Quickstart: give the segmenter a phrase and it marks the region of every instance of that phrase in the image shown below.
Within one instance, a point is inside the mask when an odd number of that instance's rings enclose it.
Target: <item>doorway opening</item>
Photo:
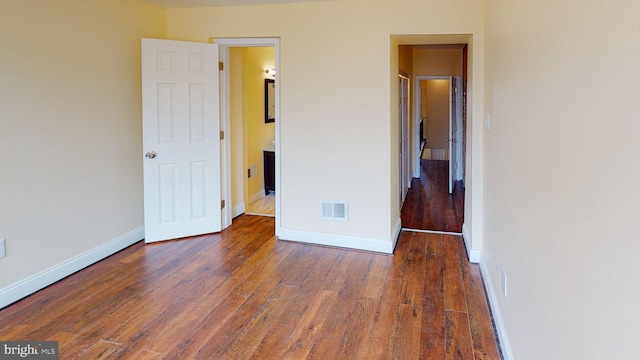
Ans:
[[[223,142],[222,157],[224,172],[222,191],[229,204],[223,212],[223,223],[231,224],[233,218],[243,214],[275,217],[278,228],[279,198],[279,82],[277,78],[279,67],[279,40],[274,38],[238,39],[216,39],[215,43],[219,44],[223,67],[221,79],[221,126],[228,141]]]
[[[416,76],[416,112],[415,116],[418,122],[421,150],[419,160],[436,160],[447,161],[449,169],[448,192],[452,194],[455,183],[463,180],[464,169],[462,165],[463,154],[462,141],[464,130],[462,118],[462,92],[459,85],[462,83],[461,76],[451,76],[447,77],[437,76]]]
[[[275,159],[275,117],[265,113],[269,99],[273,99],[273,87],[275,80],[274,68],[275,56],[273,47],[234,47],[229,50],[230,104],[230,131],[229,138],[231,150],[231,184],[233,217],[243,214],[266,216],[275,216],[275,189],[274,185]]]
[[[403,56],[411,56],[411,61],[399,61],[411,65],[414,95],[411,100],[413,107],[412,150],[413,154],[413,179],[401,212],[402,225],[405,230],[431,231],[461,234],[464,220],[464,190],[466,147],[466,98],[465,93],[466,85],[466,44],[440,44],[438,45],[406,45],[404,50],[399,52]]]

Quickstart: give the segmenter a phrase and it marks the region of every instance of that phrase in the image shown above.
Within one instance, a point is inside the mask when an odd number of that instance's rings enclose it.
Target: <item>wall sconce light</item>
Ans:
[[[275,77],[276,73],[275,69],[266,69],[265,72],[268,75]]]

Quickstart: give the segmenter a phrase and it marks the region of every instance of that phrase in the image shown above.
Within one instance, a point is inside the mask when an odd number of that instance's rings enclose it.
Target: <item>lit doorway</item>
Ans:
[[[223,222],[230,224],[233,218],[244,213],[272,216],[276,217],[276,228],[279,227],[279,146],[279,83],[276,79],[279,67],[279,39],[272,38],[234,39],[216,39],[215,43],[219,44],[222,62],[221,89],[221,128],[227,141],[222,144],[223,169],[223,196],[230,202],[223,210]],[[266,121],[265,91],[267,91],[267,80],[271,80],[272,92],[273,121]],[[267,189],[265,185],[265,172],[272,174],[272,183]],[[270,151],[270,164],[265,167],[264,153]]]

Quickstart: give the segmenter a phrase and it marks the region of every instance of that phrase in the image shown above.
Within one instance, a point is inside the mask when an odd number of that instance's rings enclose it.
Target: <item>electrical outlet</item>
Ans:
[[[5,243],[5,239],[3,238],[4,239],[0,239],[0,259],[6,257]]]
[[[486,130],[490,130],[491,128],[491,116],[488,112],[485,117],[485,126]]]
[[[503,267],[501,270],[501,275],[502,281],[501,281],[503,293],[504,297],[507,297],[507,275]]]

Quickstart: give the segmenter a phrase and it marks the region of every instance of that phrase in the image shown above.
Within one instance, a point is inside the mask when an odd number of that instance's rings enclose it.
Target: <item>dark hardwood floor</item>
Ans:
[[[405,232],[400,236],[395,256],[308,245],[274,239],[274,218],[242,215],[223,233],[145,245],[141,242],[60,281],[0,311],[0,340],[59,340],[60,359],[307,359],[500,359],[478,266],[469,263],[460,236]]]
[[[419,179],[413,179],[401,212],[402,228],[411,229],[428,230],[461,233],[464,217],[464,188],[460,180],[455,184],[453,194],[448,194],[448,161],[442,160],[428,160],[420,159],[421,174]]]

